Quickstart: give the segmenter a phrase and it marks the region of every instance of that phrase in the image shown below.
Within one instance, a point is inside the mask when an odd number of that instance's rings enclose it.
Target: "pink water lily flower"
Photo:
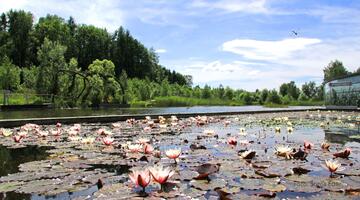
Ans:
[[[141,152],[143,149],[143,145],[139,144],[130,144],[127,146],[130,152],[135,153]]]
[[[173,159],[175,160],[175,164],[176,163],[176,159],[180,156],[181,152],[181,149],[169,149],[165,151],[165,154],[168,158]]]
[[[310,142],[305,140],[304,143],[304,148],[307,149],[313,149],[311,148],[315,145],[314,144]]]
[[[234,145],[233,146],[237,145],[237,141],[236,138],[232,137],[230,137],[227,139],[227,143],[230,145]]]
[[[144,144],[144,153],[147,154],[151,154],[154,150],[153,146],[149,144]]]
[[[62,126],[62,124],[58,122],[56,125],[57,128],[61,128]]]
[[[144,189],[142,190],[145,191],[146,186],[150,183],[151,179],[149,170],[147,169],[145,170],[137,170],[131,171],[133,172],[129,174],[130,181],[131,180],[136,186],[140,186]]]
[[[112,144],[114,140],[113,138],[109,137],[104,137],[102,140],[103,143],[108,146],[112,145]]]
[[[61,129],[56,129],[58,130],[52,130],[51,133],[53,136],[60,136],[61,134]]]
[[[159,166],[151,167],[149,168],[151,175],[153,178],[153,180],[161,185],[165,184],[169,178],[170,178],[174,175],[174,171],[169,168],[166,168],[160,165]]]
[[[13,138],[16,143],[20,143],[20,142],[23,137],[19,135],[15,135]]]
[[[102,128],[101,128],[97,130],[97,134],[101,135],[105,135],[105,132],[106,130]]]

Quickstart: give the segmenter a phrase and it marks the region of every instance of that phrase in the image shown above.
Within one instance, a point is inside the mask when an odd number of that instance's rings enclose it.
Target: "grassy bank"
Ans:
[[[229,100],[213,99],[187,98],[189,97],[168,96],[170,97],[157,97],[153,100],[149,101],[139,101],[133,102],[131,103],[131,107],[179,107],[198,106],[239,106],[246,105],[242,102],[233,101]]]
[[[201,106],[242,106],[246,105],[244,102],[238,101],[229,100],[215,99],[214,98],[208,99],[192,98],[186,97],[170,96],[168,97],[157,97],[153,100],[147,101],[139,101],[131,102],[131,107],[178,107]],[[266,107],[279,108],[285,108],[289,106],[319,106],[323,105],[323,101],[294,101],[287,104],[277,104],[269,103],[262,105]],[[251,105],[261,105],[255,102]]]

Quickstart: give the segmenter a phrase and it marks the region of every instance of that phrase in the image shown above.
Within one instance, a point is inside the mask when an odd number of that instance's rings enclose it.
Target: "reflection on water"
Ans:
[[[49,154],[45,151],[51,148],[45,147],[29,146],[22,148],[10,149],[0,145],[0,176],[4,176],[13,173],[19,172],[18,166],[23,163],[40,160],[45,160]],[[12,200],[31,199],[32,195],[28,194],[21,194],[13,192],[7,193],[0,193],[0,200]]]
[[[9,149],[1,145],[0,146],[0,176],[4,176],[9,174],[18,172],[18,166],[22,163],[39,160],[43,160],[47,158],[48,154],[46,150],[50,149],[49,147],[45,147],[29,146],[23,148]]]
[[[0,111],[0,119],[8,119],[31,118],[56,117],[84,116],[112,115],[133,114],[158,114],[187,113],[195,113],[218,112],[232,112],[249,111],[272,110],[295,109],[304,109],[315,108],[308,106],[291,106],[288,108],[268,108],[260,106],[195,106],[193,107],[175,107],[153,108],[118,108],[96,109],[60,109],[54,110],[50,109],[36,110],[10,111]]]
[[[356,135],[360,134],[359,130],[357,129],[338,128],[334,128],[330,129],[326,129],[324,130],[325,134],[325,139],[330,142],[333,143],[345,144],[349,142],[360,142],[360,139],[354,138],[352,138],[348,137],[352,135]]]

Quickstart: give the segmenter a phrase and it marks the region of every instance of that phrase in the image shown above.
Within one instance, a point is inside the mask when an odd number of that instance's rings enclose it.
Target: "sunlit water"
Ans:
[[[8,119],[31,118],[58,117],[86,116],[113,115],[136,114],[165,114],[188,113],[230,112],[252,111],[273,110],[296,109],[304,109],[315,108],[310,106],[291,106],[287,108],[269,108],[261,106],[195,106],[193,107],[175,107],[153,108],[119,108],[97,109],[58,109],[54,110],[50,109],[34,110],[10,111],[0,111],[0,119]]]

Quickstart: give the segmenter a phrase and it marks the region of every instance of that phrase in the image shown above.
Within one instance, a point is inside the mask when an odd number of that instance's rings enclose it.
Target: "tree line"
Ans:
[[[38,66],[43,62],[39,59],[38,52],[41,47],[47,39],[60,45],[64,46],[64,58],[67,63],[74,57],[77,61],[78,65],[82,71],[87,70],[90,64],[97,59],[101,60],[105,59],[110,60],[115,64],[115,76],[119,77],[122,71],[125,70],[129,78],[148,78],[153,81],[159,82],[164,79],[168,79],[169,83],[177,83],[181,85],[188,84],[186,77],[174,71],[169,70],[159,64],[158,56],[152,48],[148,49],[140,42],[131,35],[129,31],[120,26],[114,33],[110,33],[105,29],[99,28],[91,25],[81,24],[77,24],[71,16],[67,21],[56,15],[48,15],[44,17],[40,17],[37,23],[34,23],[34,17],[32,13],[21,10],[10,10],[9,12],[1,14],[0,21],[0,58],[8,57],[13,64],[21,68],[31,68],[31,66]]]
[[[234,89],[220,85],[216,87],[204,86],[192,86],[192,77],[183,75],[174,71],[169,70],[159,64],[159,60],[154,50],[147,48],[131,35],[129,31],[121,27],[112,34],[105,29],[98,28],[91,25],[77,24],[71,16],[67,21],[55,15],[48,15],[39,19],[35,24],[33,20],[33,15],[29,12],[11,10],[1,15],[0,34],[0,89],[23,93],[51,94],[51,101],[60,106],[67,107],[73,107],[82,105],[89,106],[96,106],[102,103],[136,104],[138,102],[150,102],[158,97],[178,97],[192,99],[211,99],[236,105],[241,104],[291,104],[298,102],[317,102],[322,101],[324,97],[323,84],[317,85],[313,82],[309,82],[297,87],[294,81],[282,84],[279,89],[270,90],[266,89],[250,92],[240,89]],[[340,61],[334,60],[324,70],[324,82],[350,73],[346,69]]]

